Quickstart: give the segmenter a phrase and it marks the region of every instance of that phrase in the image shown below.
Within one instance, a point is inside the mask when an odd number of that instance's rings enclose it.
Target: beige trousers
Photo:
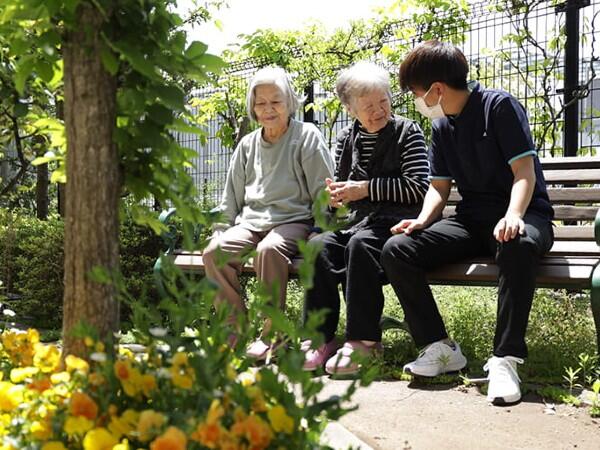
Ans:
[[[239,312],[245,312],[246,308],[241,297],[241,288],[239,278],[241,267],[240,255],[255,248],[257,253],[253,261],[254,267],[258,280],[266,285],[270,293],[277,286],[279,293],[279,302],[281,309],[285,307],[286,292],[288,277],[288,265],[291,259],[297,252],[298,247],[297,240],[306,239],[309,233],[310,226],[304,223],[289,223],[276,226],[269,231],[259,232],[250,230],[241,225],[233,226],[221,234],[214,237],[203,252],[203,258],[206,276],[216,282],[220,287],[217,297],[217,301],[226,301]]]

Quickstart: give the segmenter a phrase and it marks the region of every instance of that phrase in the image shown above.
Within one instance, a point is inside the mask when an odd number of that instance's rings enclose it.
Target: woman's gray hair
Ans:
[[[300,105],[304,102],[304,98],[299,96],[294,89],[289,76],[285,70],[279,67],[266,67],[259,70],[250,81],[246,99],[246,106],[248,115],[252,120],[257,121],[256,115],[254,111],[255,95],[255,88],[260,85],[274,85],[278,87],[283,94],[290,117],[294,115]]]
[[[390,84],[390,77],[388,71],[381,67],[373,63],[366,61],[359,61],[343,71],[339,76],[336,83],[336,92],[343,105],[351,105],[352,101],[357,98],[374,91],[379,90],[385,92],[392,99]]]

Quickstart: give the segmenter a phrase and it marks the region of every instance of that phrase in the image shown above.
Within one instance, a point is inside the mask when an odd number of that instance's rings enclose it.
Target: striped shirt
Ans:
[[[413,123],[407,131],[403,141],[404,145],[404,151],[402,155],[402,177],[382,177],[374,178],[369,181],[369,199],[374,202],[383,201],[389,201],[406,204],[415,204],[421,202],[428,188],[429,163],[423,134],[418,124]],[[359,131],[359,138],[363,147],[360,154],[359,165],[366,170],[367,165],[373,153],[376,141],[379,133],[369,133],[360,126]],[[339,142],[335,152],[335,163],[338,168],[343,148]]]

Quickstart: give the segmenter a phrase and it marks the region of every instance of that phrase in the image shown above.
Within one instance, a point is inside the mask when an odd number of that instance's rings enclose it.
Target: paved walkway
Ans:
[[[526,396],[520,404],[507,407],[490,406],[476,388],[436,386],[414,386],[404,381],[376,381],[366,388],[359,388],[353,399],[359,405],[359,409],[343,417],[339,423],[329,430],[326,436],[336,449],[348,448],[347,442],[352,442],[353,449],[362,442],[362,449],[388,450],[453,449],[581,449],[600,450],[600,420],[589,417],[589,408],[577,408],[566,405],[545,405],[538,397]],[[326,379],[325,396],[343,392],[350,381]],[[346,430],[360,440],[347,441]]]

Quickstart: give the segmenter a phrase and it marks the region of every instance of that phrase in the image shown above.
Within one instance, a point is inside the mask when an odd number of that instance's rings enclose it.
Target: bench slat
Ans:
[[[582,206],[560,205],[553,205],[555,216],[555,220],[563,220],[592,221],[594,220],[599,208],[595,206]],[[455,214],[456,206],[452,205],[444,207],[443,214],[444,217],[448,217]]]
[[[589,183],[591,184],[600,182],[600,169],[569,169],[565,170],[548,170],[544,171],[544,177],[547,184],[555,183],[569,183],[584,184]]]
[[[433,284],[456,285],[496,285],[498,276],[498,266],[491,264],[463,263],[458,263],[445,266],[428,274],[428,281]],[[540,287],[556,287],[589,289],[590,279],[595,265],[573,265],[569,266],[559,265],[549,265],[541,264],[536,279],[536,285]]]
[[[555,240],[585,240],[594,241],[594,230],[592,226],[558,226],[554,228],[554,232]]]
[[[547,189],[549,197],[552,204],[559,204],[564,203],[568,204],[579,203],[600,203],[600,188],[575,188],[551,187]],[[448,199],[449,204],[456,204],[461,200],[461,196],[456,189],[452,189]]]
[[[544,170],[553,169],[574,169],[581,168],[596,169],[600,168],[600,158],[596,157],[574,156],[576,157],[562,157],[540,158],[541,165]]]
[[[595,242],[587,241],[555,241],[553,246],[549,253],[549,256],[583,256],[600,257],[600,250]]]

